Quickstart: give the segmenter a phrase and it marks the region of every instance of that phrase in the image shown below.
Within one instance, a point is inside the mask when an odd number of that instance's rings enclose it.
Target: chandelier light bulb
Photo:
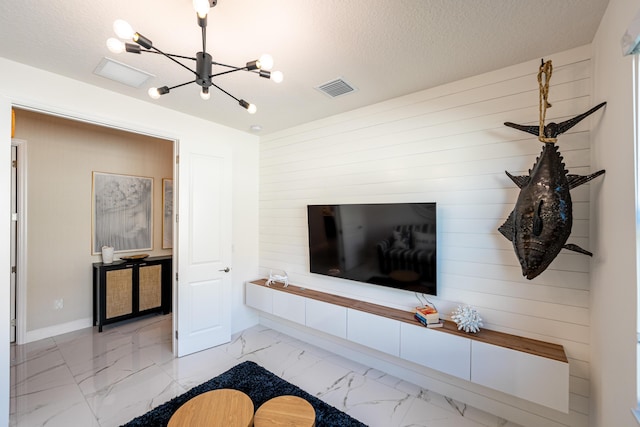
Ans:
[[[149,96],[154,99],[159,99],[161,95],[156,87],[153,87],[148,90],[148,92]]]
[[[193,6],[199,18],[204,19],[207,15],[209,11],[210,7],[209,1],[207,0],[193,0]]]
[[[125,49],[125,45],[122,41],[115,38],[109,38],[106,43],[108,48],[112,53],[117,53],[115,54],[122,53]]]
[[[130,24],[125,21],[121,19],[119,19],[114,22],[113,27],[114,31],[119,38],[128,40],[132,40],[134,35],[134,31]]]
[[[273,68],[274,62],[273,58],[271,55],[267,54],[263,54],[259,59],[259,64],[260,64],[259,68],[263,70],[270,70]]]
[[[202,87],[200,94],[200,95],[203,100],[209,100],[211,95],[208,87]]]
[[[283,73],[279,71],[273,71],[275,72],[271,72],[270,79],[276,83],[281,83],[283,80]]]
[[[253,104],[249,104],[249,106],[247,108],[248,113],[251,114],[255,114],[257,110],[257,107]]]

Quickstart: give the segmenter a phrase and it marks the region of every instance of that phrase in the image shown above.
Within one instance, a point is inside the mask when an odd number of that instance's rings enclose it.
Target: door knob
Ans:
[[[230,269],[229,267],[225,267],[225,269],[219,270],[219,271],[227,273],[231,270]]]

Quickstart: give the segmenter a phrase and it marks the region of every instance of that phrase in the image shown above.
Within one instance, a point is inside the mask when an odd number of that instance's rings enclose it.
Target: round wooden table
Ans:
[[[315,427],[315,411],[309,402],[299,397],[286,395],[273,398],[261,405],[255,414],[254,421],[254,427],[274,427],[278,426],[311,427]]]
[[[215,427],[249,427],[253,425],[254,407],[253,403],[249,397],[244,393],[240,391],[231,389],[218,389],[201,394],[191,399],[181,406],[173,415],[168,423],[168,427],[196,427],[200,426]]]

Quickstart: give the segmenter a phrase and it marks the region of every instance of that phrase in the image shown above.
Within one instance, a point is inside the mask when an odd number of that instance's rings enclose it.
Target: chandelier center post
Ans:
[[[211,55],[205,52],[197,52],[196,57],[196,76],[197,74],[196,83],[203,87],[210,87],[212,84],[211,79],[212,63],[212,59]]]

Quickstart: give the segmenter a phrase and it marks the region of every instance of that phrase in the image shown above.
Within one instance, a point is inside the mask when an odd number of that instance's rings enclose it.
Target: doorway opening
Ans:
[[[92,325],[92,289],[91,264],[102,261],[100,254],[92,253],[92,175],[94,171],[144,176],[153,178],[153,249],[141,251],[152,255],[174,255],[175,249],[162,244],[163,205],[162,180],[174,178],[176,141],[87,121],[21,107],[16,107],[16,137],[29,140],[29,154],[22,157],[18,146],[18,174],[27,170],[25,163],[28,157],[28,187],[25,191],[24,201],[28,200],[29,215],[20,211],[18,196],[18,221],[17,238],[16,293],[16,342],[21,344],[87,327]],[[22,241],[20,229],[21,224],[24,229]],[[162,167],[154,166],[158,161],[162,162]],[[20,253],[26,254],[20,263]],[[132,255],[132,252],[115,255]],[[20,178],[19,174],[17,180],[19,189]]]

